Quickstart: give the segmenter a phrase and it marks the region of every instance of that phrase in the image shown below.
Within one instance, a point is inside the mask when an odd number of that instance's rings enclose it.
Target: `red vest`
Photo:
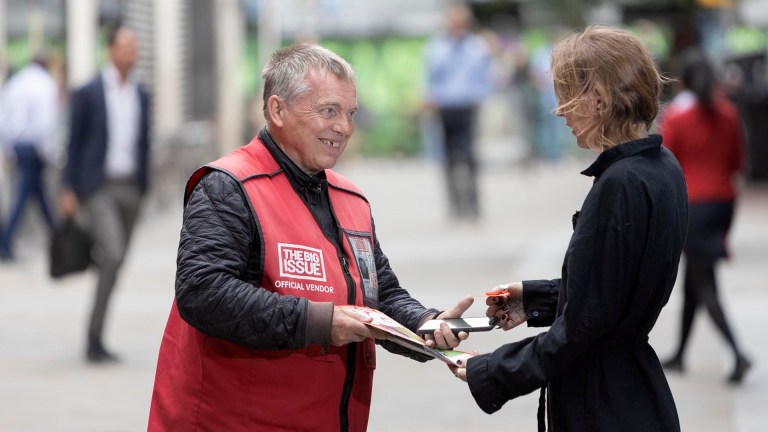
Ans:
[[[342,347],[313,345],[297,350],[256,350],[205,335],[181,319],[174,301],[160,349],[149,421],[149,431],[339,431],[342,427],[342,411],[349,431],[366,431],[370,405],[373,373],[375,366],[375,347],[372,339]],[[280,294],[306,298],[313,301],[375,306],[377,285],[373,253],[372,223],[369,204],[356,187],[333,171],[326,170],[330,202],[342,234],[341,251],[325,237],[315,220],[263,143],[256,140],[194,173],[187,186],[187,198],[202,176],[213,168],[224,171],[240,182],[259,226],[263,253],[261,261],[263,278],[260,287]],[[345,380],[348,369],[354,372],[348,396],[344,396]],[[349,364],[350,353],[354,354],[354,365]]]

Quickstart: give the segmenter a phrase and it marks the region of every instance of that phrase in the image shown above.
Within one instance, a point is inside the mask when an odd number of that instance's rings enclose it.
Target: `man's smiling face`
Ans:
[[[306,173],[312,175],[334,166],[346,147],[349,139],[355,131],[354,117],[357,111],[356,88],[353,82],[341,80],[331,73],[315,71],[308,72],[306,79],[311,90],[293,102],[285,104],[281,116],[282,124],[278,126],[280,131],[275,138],[278,144],[290,159]]]

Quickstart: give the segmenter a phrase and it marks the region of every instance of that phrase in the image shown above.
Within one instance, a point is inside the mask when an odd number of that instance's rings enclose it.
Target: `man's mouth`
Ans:
[[[321,139],[321,143],[322,141],[324,144],[333,148],[339,148],[340,144],[340,142],[336,142],[324,139]]]

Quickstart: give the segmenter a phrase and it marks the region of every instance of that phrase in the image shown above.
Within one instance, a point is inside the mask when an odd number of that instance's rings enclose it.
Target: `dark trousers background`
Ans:
[[[476,219],[479,215],[477,184],[477,164],[474,152],[474,143],[476,108],[471,107],[440,108],[440,114],[443,132],[445,172],[452,217],[463,219]]]
[[[0,235],[0,253],[4,255],[11,255],[14,235],[23,214],[27,200],[32,197],[37,199],[45,221],[51,230],[54,225],[54,218],[47,201],[43,176],[45,164],[32,143],[21,142],[14,145],[14,150],[16,157],[16,170],[18,174],[18,182],[15,195],[8,220],[8,224]]]

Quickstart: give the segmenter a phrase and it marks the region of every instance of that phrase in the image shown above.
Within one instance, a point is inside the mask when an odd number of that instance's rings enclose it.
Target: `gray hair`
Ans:
[[[299,43],[275,51],[270,57],[262,70],[261,76],[264,83],[263,98],[263,107],[265,118],[269,119],[267,111],[267,101],[271,95],[275,95],[289,102],[294,101],[308,92],[310,88],[306,81],[306,75],[313,70],[330,72],[341,80],[354,82],[355,78],[354,72],[349,63],[333,52],[320,46],[307,43]]]

